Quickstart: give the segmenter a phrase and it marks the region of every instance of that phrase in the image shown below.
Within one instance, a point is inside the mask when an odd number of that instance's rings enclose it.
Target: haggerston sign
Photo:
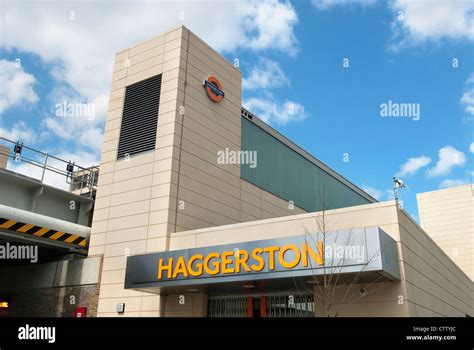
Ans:
[[[396,242],[378,227],[369,227],[329,232],[325,234],[310,234],[255,241],[154,253],[127,257],[125,288],[136,288],[180,286],[238,281],[244,281],[320,275],[328,272],[328,268],[337,268],[337,273],[366,272],[375,271],[391,279],[399,279],[399,275]]]
[[[270,271],[274,271],[276,262],[284,269],[292,269],[301,263],[303,267],[307,267],[311,265],[310,259],[313,259],[313,265],[323,266],[323,242],[320,240],[317,245],[317,253],[313,250],[309,243],[305,242],[300,247],[294,244],[287,244],[283,246],[276,245],[261,247],[255,247],[250,251],[243,249],[235,248],[234,250],[219,252],[212,252],[205,255],[201,254],[196,254],[189,257],[180,256],[176,259],[172,257],[159,259],[157,276],[158,280],[168,279],[174,279],[180,277],[187,277],[192,276],[197,277],[202,276],[204,272],[210,276],[222,274],[229,274],[240,273],[241,271],[250,272],[260,272],[266,268]],[[252,259],[253,263],[249,263]]]

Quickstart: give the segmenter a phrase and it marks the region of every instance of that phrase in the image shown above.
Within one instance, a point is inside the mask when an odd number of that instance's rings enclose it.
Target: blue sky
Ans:
[[[332,7],[322,11],[316,10],[311,4],[298,2],[295,6],[299,16],[299,24],[295,29],[299,51],[296,57],[273,55],[274,60],[279,62],[288,79],[288,84],[274,89],[275,94],[282,98],[298,101],[303,105],[308,115],[305,120],[276,127],[304,148],[354,182],[367,189],[382,200],[388,200],[392,194],[391,178],[398,173],[408,186],[400,192],[404,207],[417,218],[416,193],[471,181],[472,155],[468,150],[472,140],[472,114],[466,112],[460,100],[466,88],[466,82],[474,70],[474,46],[471,38],[447,38],[433,39],[397,47],[392,27],[394,12],[384,4],[377,4],[367,7],[354,5]],[[380,104],[389,100],[402,103],[419,103],[421,112],[420,120],[414,121],[409,118],[380,118]],[[465,154],[465,162],[435,176],[428,176],[427,171],[437,165],[439,150],[448,145]],[[423,157],[431,158],[430,163],[411,174],[399,173],[400,167],[410,159]],[[349,68],[343,68],[343,58],[349,58]],[[453,68],[453,58],[458,58],[459,68]],[[349,153],[349,162],[343,162],[343,153]],[[252,55],[248,60],[258,60],[257,55]],[[244,98],[253,95],[245,92]]]
[[[187,26],[232,61],[238,59],[244,79],[243,104],[312,154],[381,200],[391,199],[392,176],[399,175],[408,186],[401,193],[405,209],[417,219],[416,193],[472,182],[474,95],[474,2],[426,0],[362,1],[230,1],[216,7],[214,2],[126,2],[107,12],[99,11],[108,5],[109,0],[80,4],[68,1],[38,4],[3,0],[4,11],[0,47],[0,136],[22,139],[25,143],[86,165],[98,162],[114,52],[181,24]],[[95,118],[88,120],[77,118],[61,119],[55,116],[55,105],[62,100],[91,103],[95,108]],[[390,102],[420,107],[420,117],[381,117],[381,105]],[[211,13],[214,18],[212,29],[203,19]],[[13,165],[19,171],[31,173],[31,169]],[[344,59],[348,60],[348,67],[343,67]],[[343,161],[346,153],[350,161]]]

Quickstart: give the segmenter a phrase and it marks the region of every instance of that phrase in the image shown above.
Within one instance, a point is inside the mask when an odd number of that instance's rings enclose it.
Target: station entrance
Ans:
[[[256,318],[263,317],[314,317],[315,309],[314,295],[309,293],[307,294],[295,294],[289,293],[267,294],[257,294],[242,296],[243,295],[229,296],[214,296],[208,298],[208,309],[207,313],[208,317],[252,317]]]

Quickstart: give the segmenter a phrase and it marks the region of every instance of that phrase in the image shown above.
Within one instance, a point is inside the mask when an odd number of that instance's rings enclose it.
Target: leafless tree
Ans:
[[[360,285],[358,290],[354,290],[354,287],[359,284],[363,273],[374,259],[378,258],[380,254],[380,250],[376,251],[372,256],[368,257],[357,273],[351,275],[343,273],[343,269],[346,265],[348,256],[345,254],[336,261],[334,252],[328,257],[326,256],[327,252],[327,244],[329,236],[334,245],[338,245],[338,240],[342,240],[341,245],[346,246],[352,245],[353,233],[353,229],[350,228],[346,240],[340,239],[338,231],[333,230],[334,226],[334,216],[327,213],[325,196],[323,194],[320,198],[322,211],[316,213],[314,218],[316,226],[316,232],[311,233],[305,226],[305,243],[318,248],[318,242],[321,241],[323,248],[321,253],[323,262],[322,266],[315,266],[310,258],[308,261],[312,272],[311,281],[313,288],[309,288],[305,283],[301,284],[303,289],[314,295],[315,304],[320,303],[322,310],[322,316],[327,317],[334,317],[338,316],[337,303],[348,305],[368,296],[386,285],[389,281],[381,275],[368,283]],[[344,291],[342,299],[336,301],[336,291]],[[365,292],[360,294],[360,288],[364,288]]]

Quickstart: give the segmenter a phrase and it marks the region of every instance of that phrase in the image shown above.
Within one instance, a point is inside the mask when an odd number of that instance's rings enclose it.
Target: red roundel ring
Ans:
[[[223,98],[223,96],[218,94],[215,94],[209,86],[206,86],[206,90],[209,97],[215,102],[220,102]],[[222,86],[218,80],[214,76],[210,76],[207,80],[208,83],[215,85],[218,89],[222,91]]]

